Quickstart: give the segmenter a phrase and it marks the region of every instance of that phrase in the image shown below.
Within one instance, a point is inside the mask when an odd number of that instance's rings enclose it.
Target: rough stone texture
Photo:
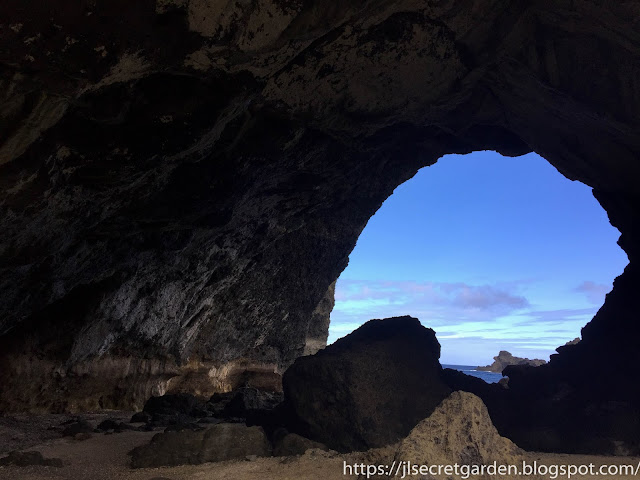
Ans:
[[[558,389],[569,380],[577,396],[590,391],[596,371],[599,403],[628,402],[628,411],[640,412],[633,365],[638,365],[637,291],[639,287],[640,177],[640,5],[636,1],[564,0],[458,0],[447,2],[407,0],[337,2],[263,0],[229,3],[216,0],[98,0],[90,2],[4,0],[0,5],[0,135],[0,410],[67,411],[101,408],[140,408],[149,396],[186,390],[202,396],[231,389],[247,370],[271,381],[301,353],[317,348],[327,321],[322,304],[368,219],[397,186],[444,154],[491,148],[512,156],[536,150],[567,177],[589,184],[621,234],[620,242],[631,262],[576,347],[563,350],[539,375],[541,384]],[[518,382],[514,373],[509,389],[537,399],[533,378]],[[606,372],[596,362],[607,357]]]
[[[271,455],[271,446],[262,428],[256,426],[250,427],[242,425],[225,423],[197,431],[187,430],[167,432],[155,435],[149,444],[137,447],[131,452],[133,468],[141,468],[193,464],[197,464],[235,459],[244,459],[247,455],[266,456]]]
[[[486,407],[480,398],[467,392],[454,392],[439,405],[429,417],[419,423],[400,444],[395,456],[396,465],[408,461],[415,465],[443,465],[488,466],[492,464],[521,467],[523,458],[521,450],[510,440],[500,436],[490,418]],[[495,479],[512,479],[514,475],[500,475],[490,471],[483,474],[473,474],[469,477],[484,480]],[[423,477],[432,480],[448,480],[453,476],[442,473],[429,474]],[[396,471],[389,477],[395,479],[408,478],[401,472]]]
[[[509,351],[500,351],[498,355],[494,357],[494,361],[492,364],[482,367],[477,367],[477,370],[501,373],[507,366],[514,365],[519,365],[538,366],[548,363],[544,360],[538,359],[531,359],[518,357],[514,357]]]
[[[433,331],[422,326],[417,318],[398,317],[381,320],[371,320],[350,334],[312,356],[301,357],[285,372],[283,382],[285,397],[284,407],[291,416],[291,430],[318,441],[337,451],[351,451],[383,446],[397,441],[404,436],[421,420],[427,416],[451,391],[440,378],[442,368],[439,363],[440,347]]]

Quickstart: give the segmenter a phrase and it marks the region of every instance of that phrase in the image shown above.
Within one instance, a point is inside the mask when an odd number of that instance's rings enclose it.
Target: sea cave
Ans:
[[[78,3],[7,0],[0,5],[0,429],[0,475],[15,478],[147,478],[163,476],[174,478],[342,478],[354,474],[353,465],[390,465],[398,459],[419,464],[512,464],[540,457],[549,462],[637,463],[640,452],[640,384],[637,380],[640,225],[640,6],[633,2],[517,0],[501,1],[359,1],[340,4],[307,0],[236,2],[217,0],[92,0]],[[489,151],[513,158],[536,152],[566,178],[587,185],[620,235],[618,243],[629,261],[600,308],[581,330],[581,342],[560,347],[545,366],[507,366],[508,389],[440,366],[440,345],[426,318],[376,316],[349,335],[326,347],[336,284],[366,224],[396,188],[445,155]],[[401,471],[379,469],[378,478],[401,478]]]

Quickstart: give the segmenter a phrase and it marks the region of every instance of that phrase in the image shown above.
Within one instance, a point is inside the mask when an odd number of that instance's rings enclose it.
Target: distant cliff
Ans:
[[[483,367],[477,367],[477,370],[501,373],[506,366],[513,365],[525,365],[538,366],[548,363],[544,360],[538,359],[531,359],[515,357],[508,351],[500,351],[498,355],[493,357],[495,361],[491,364]]]

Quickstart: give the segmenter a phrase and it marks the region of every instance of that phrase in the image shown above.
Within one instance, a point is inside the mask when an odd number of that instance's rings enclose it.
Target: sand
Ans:
[[[158,480],[162,479],[177,480],[189,479],[208,480],[228,479],[239,480],[334,480],[357,477],[343,475],[343,460],[354,461],[355,456],[309,450],[306,455],[295,457],[260,458],[252,460],[232,461],[191,466],[138,469],[130,469],[128,452],[134,447],[148,442],[156,432],[127,432],[116,434],[94,434],[86,440],[77,440],[70,438],[59,438],[59,434],[46,428],[58,425],[68,417],[48,415],[35,417],[14,418],[0,417],[0,456],[11,450],[37,450],[48,458],[61,458],[65,464],[63,468],[36,466],[24,467],[7,466],[0,468],[0,479],[25,480],[29,479],[100,480],[128,479],[135,480]],[[555,454],[528,452],[525,456],[529,463],[536,461],[545,465],[562,464],[580,465],[592,463],[597,466],[605,464],[611,465],[630,464],[638,465],[640,458],[581,455]],[[600,476],[600,478],[614,480],[626,478],[640,480],[640,476]],[[586,480],[594,477],[580,475],[571,478]],[[96,421],[106,418],[107,414],[94,416]]]

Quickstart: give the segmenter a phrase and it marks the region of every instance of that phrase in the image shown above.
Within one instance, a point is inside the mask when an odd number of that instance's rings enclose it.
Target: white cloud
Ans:
[[[606,294],[611,291],[612,287],[611,285],[598,284],[592,281],[585,281],[575,288],[575,291],[580,292],[586,295],[587,299],[592,303],[598,305],[602,305],[604,301]]]

